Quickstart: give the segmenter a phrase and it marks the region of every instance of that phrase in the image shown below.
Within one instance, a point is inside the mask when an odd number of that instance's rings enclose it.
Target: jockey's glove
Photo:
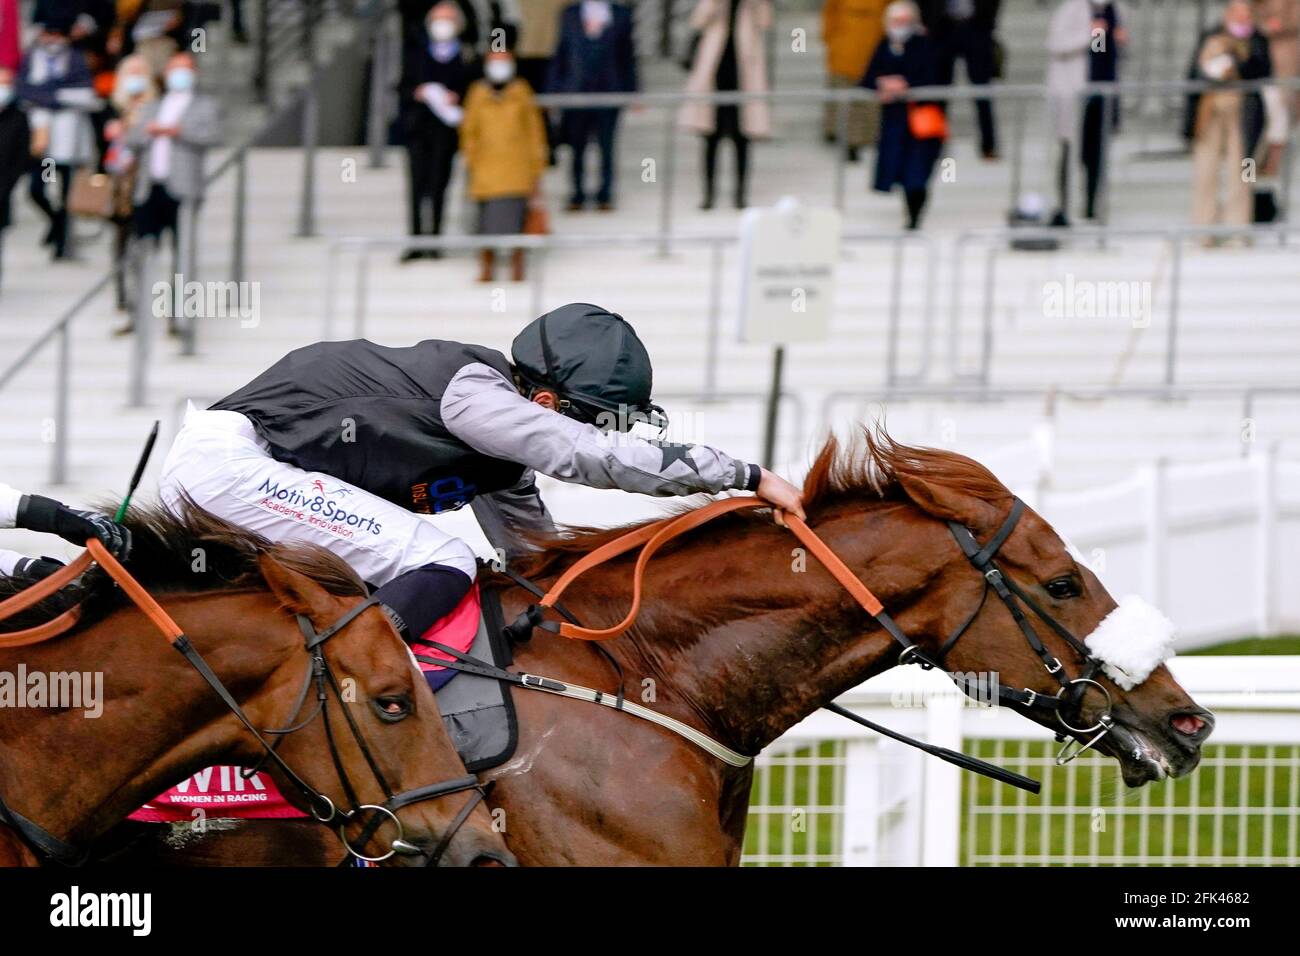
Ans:
[[[74,544],[84,546],[87,540],[93,537],[99,540],[110,553],[120,560],[126,560],[131,548],[131,536],[129,530],[103,514],[73,509],[53,499],[37,495],[24,495],[19,505],[16,523],[18,527],[39,532],[53,533]]]

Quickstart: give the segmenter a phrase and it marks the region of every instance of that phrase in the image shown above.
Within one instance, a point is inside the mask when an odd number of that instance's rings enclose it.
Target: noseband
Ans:
[[[378,764],[365,737],[343,699],[341,690],[323,650],[325,643],[378,601],[372,596],[354,606],[326,629],[317,633],[306,615],[295,615],[310,660],[306,676],[288,724],[282,728],[258,730],[250,722],[241,707],[183,635],[174,645],[264,748],[264,756],[243,774],[250,778],[270,759],[303,796],[313,818],[326,825],[336,825],[342,842],[351,858],[370,863],[385,861],[396,854],[425,856],[424,865],[437,865],[457,832],[486,794],[475,776],[469,775],[395,794]],[[283,738],[310,725],[318,716],[322,719],[332,761],[343,792],[352,808],[344,811],[327,796],[311,786],[280,757],[277,749]],[[431,853],[404,839],[403,825],[395,812],[407,806],[464,791],[474,792]],[[382,804],[361,804],[340,755],[330,714],[330,698],[336,701],[354,740],[386,798]],[[398,832],[382,856],[366,856],[349,841],[345,828],[363,815],[367,816],[358,841],[361,848],[386,821],[392,823]],[[313,685],[316,689],[316,705],[304,719],[298,721]],[[277,738],[269,743],[266,736]]]
[[[1028,643],[1047,671],[1061,685],[1056,695],[1045,695],[1027,688],[1019,690],[998,686],[999,703],[1053,712],[1063,731],[1057,733],[1057,740],[1064,744],[1056,759],[1058,766],[1067,763],[1099,742],[1114,727],[1113,704],[1109,692],[1095,679],[1104,662],[1089,652],[1087,645],[1047,612],[1015,581],[1001,572],[994,559],[1017,525],[1026,508],[1022,500],[1015,498],[1008,516],[987,543],[981,546],[969,528],[957,522],[948,522],[950,530],[968,560],[984,577],[984,589],[974,610],[947,638],[934,658],[927,657],[918,647],[891,629],[891,634],[905,645],[899,663],[919,663],[924,669],[937,668],[948,674],[944,661],[948,653],[980,614],[991,589],[1004,604]],[[1070,677],[1061,661],[1042,642],[1022,607],[1022,603],[1076,652],[1082,667],[1078,676]],[[1085,726],[1081,714],[1083,698],[1090,686],[1105,696],[1105,709],[1093,724]],[[953,679],[969,696],[978,697],[967,680]],[[1081,735],[1095,734],[1084,743],[1065,733]]]

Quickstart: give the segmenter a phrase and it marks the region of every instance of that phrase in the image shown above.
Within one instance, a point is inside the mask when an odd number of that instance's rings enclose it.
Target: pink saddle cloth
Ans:
[[[195,810],[201,810],[205,816],[246,819],[279,819],[302,818],[308,816],[290,804],[267,773],[260,772],[245,780],[239,767],[217,766],[208,768],[161,794],[127,817],[132,820],[153,823],[189,822],[195,819]],[[412,649],[419,656],[451,661],[451,656],[424,643],[432,639],[463,653],[468,651],[476,635],[480,618],[480,600],[476,583],[452,612],[440,620],[418,640],[412,642]],[[417,662],[423,672],[441,672],[447,669],[438,665]]]

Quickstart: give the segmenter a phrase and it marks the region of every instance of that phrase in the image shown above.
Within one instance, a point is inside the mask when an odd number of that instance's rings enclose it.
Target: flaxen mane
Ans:
[[[881,425],[873,429],[863,427],[853,441],[843,446],[833,435],[824,444],[806,476],[803,487],[805,510],[811,515],[845,499],[910,500],[900,478],[948,488],[977,499],[1009,506],[1012,494],[987,468],[967,457],[951,451],[904,445],[893,440]],[[543,578],[559,573],[579,556],[641,526],[643,522],[609,529],[570,526],[560,529],[556,536],[533,541],[538,553],[512,562],[511,569],[528,578]],[[711,527],[717,528],[729,521],[754,520],[753,511],[723,517]],[[493,580],[504,585],[509,579],[497,576]]]
[[[257,559],[260,553],[268,554],[283,565],[314,580],[328,592],[340,596],[365,595],[365,585],[344,561],[325,549],[305,544],[275,544],[256,533],[236,526],[186,501],[177,515],[159,506],[134,507],[122,523],[131,531],[132,549],[125,566],[147,591],[158,594],[260,589],[265,587]],[[88,621],[128,600],[105,573],[94,567],[82,580],[85,596],[83,620]],[[57,597],[0,623],[0,630],[16,630],[47,620],[53,611],[66,605]],[[20,582],[0,577],[0,599],[21,590]]]

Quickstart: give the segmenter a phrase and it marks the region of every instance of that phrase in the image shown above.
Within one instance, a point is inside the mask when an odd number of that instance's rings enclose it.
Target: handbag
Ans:
[[[73,178],[68,197],[67,210],[73,215],[104,219],[112,218],[114,210],[114,197],[111,179],[108,175],[96,172],[92,167],[84,167],[77,170]]]
[[[918,140],[938,140],[947,139],[948,129],[945,112],[938,105],[930,103],[908,103],[908,124],[911,135]]]

